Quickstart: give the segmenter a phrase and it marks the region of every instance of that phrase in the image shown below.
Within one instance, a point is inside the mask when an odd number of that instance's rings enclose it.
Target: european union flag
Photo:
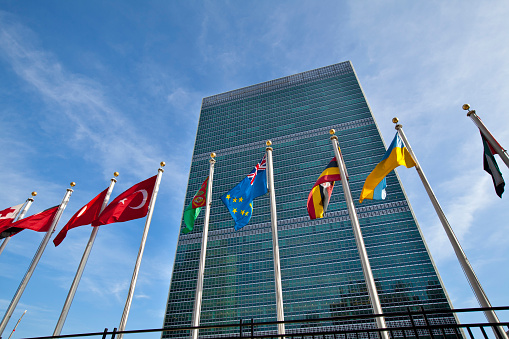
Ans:
[[[266,158],[265,155],[262,159],[248,175],[235,187],[221,197],[221,199],[228,209],[235,222],[235,230],[238,230],[245,226],[250,220],[253,209],[253,199],[265,194],[268,192],[267,188],[266,165]]]

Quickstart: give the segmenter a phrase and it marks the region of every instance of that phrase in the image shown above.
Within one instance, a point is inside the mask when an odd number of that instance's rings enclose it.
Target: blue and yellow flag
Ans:
[[[253,209],[253,199],[265,194],[268,192],[267,188],[266,165],[266,158],[265,155],[262,159],[248,175],[235,187],[221,197],[221,199],[228,209],[235,222],[235,230],[239,230],[243,227],[250,221]]]
[[[361,204],[364,199],[371,199],[380,200],[385,199],[386,194],[385,190],[386,186],[386,181],[385,177],[398,166],[402,165],[408,168],[415,166],[415,163],[397,132],[396,135],[388,149],[380,162],[368,176],[365,182],[359,200]]]

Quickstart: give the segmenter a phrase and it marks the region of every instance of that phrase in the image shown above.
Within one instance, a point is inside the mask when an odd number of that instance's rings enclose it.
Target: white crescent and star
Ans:
[[[134,209],[139,209],[143,207],[146,203],[148,197],[148,193],[146,190],[142,189],[143,190],[139,190],[133,193],[132,196],[135,196],[138,192],[142,193],[143,197],[143,199],[141,203],[137,206],[133,207],[132,206],[128,206],[129,208]],[[129,199],[127,198],[125,198],[121,200],[120,199],[119,204],[125,204],[125,201]]]
[[[76,216],[78,217],[82,216],[85,212],[87,210],[87,206],[84,206],[80,211],[78,215]]]

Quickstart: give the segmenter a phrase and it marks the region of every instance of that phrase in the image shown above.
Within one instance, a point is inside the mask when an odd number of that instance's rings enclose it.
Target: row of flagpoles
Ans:
[[[110,186],[75,213],[53,241],[56,247],[60,244],[70,229],[92,223],[93,229],[53,334],[55,337],[60,334],[97,234],[100,225],[131,220],[147,216],[144,230],[126,302],[118,330],[123,332],[126,324],[148,232],[164,166],[163,161],[157,175],[135,185],[121,194],[108,205],[109,199],[117,178],[112,178]],[[401,125],[397,124],[398,120],[394,118],[397,134],[381,161],[367,178],[362,191],[360,199],[385,199],[385,176],[398,166],[415,167],[454,249],[460,263],[481,307],[492,307],[448,222],[406,138]],[[253,211],[252,200],[269,192],[274,263],[277,321],[284,322],[284,317],[277,226],[277,216],[274,186],[271,142],[268,140],[265,155],[249,175],[221,198],[235,221],[235,230],[240,229],[248,223]],[[331,130],[331,141],[335,157],[319,177],[308,197],[308,211],[311,219],[324,217],[335,181],[341,181],[370,299],[374,313],[380,315],[377,319],[377,328],[386,329],[385,323],[348,182],[348,175],[334,130]],[[61,204],[29,217],[23,218],[35,198],[36,192],[23,204],[0,211],[0,239],[5,238],[0,249],[0,255],[12,236],[25,229],[46,233],[0,325],[0,337],[3,332],[68,202],[73,190],[68,188]],[[212,152],[210,162],[209,176],[184,212],[185,226],[181,232],[189,234],[202,207],[206,206],[196,291],[192,320],[192,327],[199,327],[209,221],[215,157]],[[462,106],[480,130],[484,146],[484,169],[492,175],[497,194],[501,197],[505,185],[493,154],[498,154],[509,168],[509,158],[506,151],[498,143],[469,105]],[[492,310],[484,312],[490,323],[496,324],[500,321]],[[501,326],[493,326],[497,338],[508,339]],[[285,325],[281,322],[278,326],[278,334],[285,335]],[[197,339],[199,330],[195,329],[191,332],[191,339]],[[388,339],[388,332],[381,331],[383,338]]]
[[[381,161],[368,176],[361,193],[360,202],[364,199],[385,199],[386,176],[397,167],[402,165],[408,168],[415,167],[418,174],[441,222],[470,285],[481,307],[491,309],[491,305],[485,293],[455,235],[406,137],[401,124],[394,117],[397,133]],[[266,153],[262,159],[248,175],[235,187],[220,197],[228,209],[235,222],[235,229],[239,230],[249,222],[253,211],[253,199],[270,192],[270,204],[276,299],[276,307],[279,335],[285,335],[282,288],[277,229],[277,217],[274,185],[271,142],[267,141]],[[333,151],[335,156],[317,180],[308,197],[308,212],[311,219],[322,218],[325,214],[335,181],[341,181],[347,207],[355,238],[369,297],[374,313],[378,315],[376,322],[379,329],[387,329],[354,204],[348,181],[348,174],[333,128],[330,132]],[[215,160],[215,153],[211,153],[209,175],[184,211],[184,225],[182,232],[186,234],[192,231],[196,219],[202,207],[206,207],[202,236],[200,257],[192,320],[192,327],[200,326],[200,319],[210,211]],[[497,194],[501,197],[504,183],[493,155],[498,153],[509,168],[509,159],[506,152],[498,143],[473,111],[469,111],[468,115],[480,129],[485,146],[484,169],[492,175]],[[491,324],[496,337],[500,339],[509,339],[494,311],[486,310],[485,315]],[[198,328],[191,331],[190,339],[198,339]],[[389,339],[388,331],[380,331],[382,339]],[[486,160],[491,156],[491,161],[487,167]],[[469,110],[469,106],[464,104],[463,109]]]
[[[109,187],[76,212],[53,240],[56,247],[64,240],[69,230],[75,227],[92,224],[92,231],[54,331],[52,336],[59,336],[63,326],[82,275],[100,226],[112,223],[127,221],[146,217],[145,225],[139,250],[128,294],[118,330],[123,331],[126,325],[142,258],[154,208],[165,163],[161,162],[157,175],[147,179],[133,186],[116,197],[112,202],[108,204],[116,179],[119,174],[115,172]],[[46,233],[41,243],[0,324],[0,337],[5,329],[56,227],[73,191],[72,187],[68,188],[61,203],[56,206],[26,218],[24,216],[33,202],[37,193],[33,192],[31,197],[23,204],[0,211],[0,239],[5,238],[0,248],[0,255],[12,236],[26,229]],[[122,338],[123,334],[119,334],[118,338]],[[71,187],[76,186],[73,181]]]

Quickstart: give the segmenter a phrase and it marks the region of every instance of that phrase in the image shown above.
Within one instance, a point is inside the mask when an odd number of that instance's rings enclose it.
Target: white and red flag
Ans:
[[[58,234],[53,241],[56,247],[63,241],[66,236],[68,231],[73,228],[81,226],[90,224],[97,219],[101,210],[102,205],[105,199],[108,189],[108,188],[98,194],[94,199],[93,199],[74,214],[71,218]]]
[[[91,226],[98,226],[118,222],[122,222],[145,217],[148,212],[150,202],[156,181],[157,176],[154,176],[133,186],[121,194],[108,205],[100,215],[98,219],[93,222]]]
[[[30,229],[39,232],[46,232],[48,231],[55,216],[58,210],[59,205],[53,207],[38,213],[26,218],[24,218],[12,224],[0,227],[0,239],[17,234],[24,229]]]
[[[11,224],[16,217],[23,206],[25,204],[20,204],[0,211],[0,228],[1,228],[7,225]]]

